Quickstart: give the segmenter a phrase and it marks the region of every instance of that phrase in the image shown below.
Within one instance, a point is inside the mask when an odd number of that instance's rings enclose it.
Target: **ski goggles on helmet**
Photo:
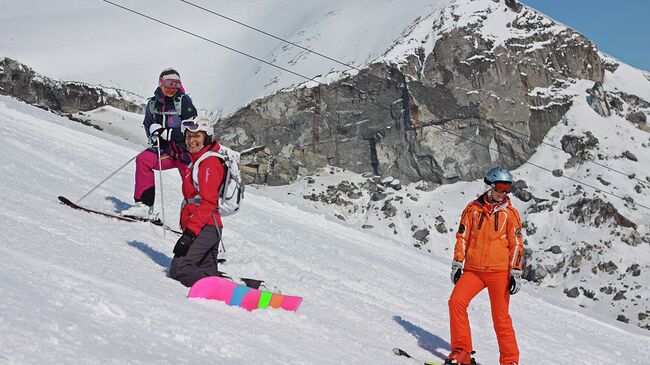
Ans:
[[[177,79],[161,79],[160,82],[160,86],[164,86],[165,88],[172,89],[177,89],[181,87],[181,81]]]
[[[499,193],[503,193],[507,194],[511,192],[512,188],[512,184],[508,182],[496,182],[493,184],[493,188]]]
[[[200,131],[201,130],[199,124],[192,120],[184,120],[181,125],[181,129],[182,133],[184,133],[188,130],[192,132]]]

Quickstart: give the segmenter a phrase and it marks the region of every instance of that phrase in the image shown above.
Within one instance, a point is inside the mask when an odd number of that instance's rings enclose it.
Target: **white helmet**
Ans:
[[[201,131],[205,132],[208,137],[212,137],[214,133],[213,123],[210,119],[204,116],[196,116],[182,121],[181,127],[181,131],[184,135],[187,130],[194,132]]]

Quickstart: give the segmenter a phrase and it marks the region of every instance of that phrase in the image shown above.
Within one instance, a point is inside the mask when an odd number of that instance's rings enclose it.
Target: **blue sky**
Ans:
[[[564,24],[578,31],[590,39],[604,52],[632,66],[645,70],[650,72],[650,27],[649,22],[650,12],[650,0],[522,0],[523,3],[538,10]]]

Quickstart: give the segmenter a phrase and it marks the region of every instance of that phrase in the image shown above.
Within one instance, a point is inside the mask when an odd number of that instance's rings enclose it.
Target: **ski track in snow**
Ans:
[[[419,358],[434,359],[449,352],[447,299],[451,289],[448,258],[424,255],[418,250],[304,210],[286,201],[285,195],[266,188],[248,190],[242,213],[225,220],[224,238],[228,262],[220,267],[229,274],[264,279],[287,294],[304,296],[303,306],[296,314],[272,309],[249,312],[217,302],[186,299],[187,289],[165,276],[176,236],[145,223],[126,223],[70,209],[58,203],[57,194],[76,199],[138,151],[138,146],[5,97],[0,97],[0,152],[4,159],[0,176],[2,188],[0,264],[0,345],[3,349],[0,362],[11,364],[71,363],[148,364],[152,363],[283,364],[407,364],[411,361],[393,356],[391,347],[400,346]],[[609,320],[601,321],[553,304],[553,298],[527,287],[512,299],[512,314],[524,364],[558,364],[571,357],[578,364],[618,362],[623,356],[630,364],[647,364],[650,339],[645,331]],[[481,364],[496,364],[498,357],[486,293],[480,294],[470,308],[476,350]],[[133,168],[131,164],[82,202],[91,206],[114,211],[116,204],[131,203]],[[177,172],[164,173],[167,222],[177,222],[180,184]]]

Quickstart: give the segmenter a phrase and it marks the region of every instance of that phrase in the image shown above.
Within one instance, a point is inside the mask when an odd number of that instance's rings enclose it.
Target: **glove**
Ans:
[[[159,138],[163,140],[168,140],[171,135],[171,128],[164,128],[159,124],[155,123],[150,125],[149,130],[150,135],[149,136],[149,141],[152,145],[157,143],[158,139]]]
[[[462,268],[463,266],[461,262],[457,261],[453,261],[452,264],[450,277],[452,284],[456,285],[456,283],[460,278],[462,274]]]
[[[522,270],[511,269],[510,272],[509,293],[512,295],[516,294],[521,288],[522,284],[522,280],[521,278],[522,274]]]
[[[182,257],[186,255],[188,251],[196,236],[190,229],[184,229],[182,236],[178,240],[174,247],[173,252],[175,257]]]

